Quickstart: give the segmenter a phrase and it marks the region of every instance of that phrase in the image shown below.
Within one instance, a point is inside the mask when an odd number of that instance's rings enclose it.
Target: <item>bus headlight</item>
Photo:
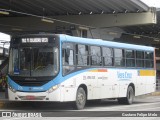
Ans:
[[[53,92],[54,91],[59,88],[59,85],[56,85],[52,87],[48,90],[46,91],[49,93]]]
[[[15,93],[16,91],[13,87],[8,84],[8,88],[13,92]]]

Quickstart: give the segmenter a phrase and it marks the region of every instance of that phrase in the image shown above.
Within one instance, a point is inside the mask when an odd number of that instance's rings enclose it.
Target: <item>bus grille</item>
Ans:
[[[15,80],[13,81],[22,86],[41,86],[49,82],[48,80],[43,81],[45,80],[41,81],[38,80],[34,81],[21,81]]]
[[[20,77],[16,76],[18,77],[14,76],[9,76],[11,79],[12,80],[16,83],[20,85],[21,86],[42,86],[50,81],[54,79],[55,78],[51,76],[45,77]]]

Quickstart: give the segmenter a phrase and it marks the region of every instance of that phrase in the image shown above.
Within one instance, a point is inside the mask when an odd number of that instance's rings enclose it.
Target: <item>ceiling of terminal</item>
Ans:
[[[0,14],[0,19],[1,17],[10,19],[12,17],[21,17],[33,15],[40,16],[53,16],[51,17],[57,16],[64,15],[62,16],[75,15],[80,15],[101,14],[108,14],[129,13],[139,13],[148,11],[149,7],[145,4],[139,0],[0,0],[0,10],[8,10],[10,11],[9,15],[4,15]],[[136,34],[145,36],[150,37],[160,38],[160,11],[158,11],[158,20],[158,24],[146,25],[141,26],[143,25],[124,27],[120,27],[128,34]],[[5,29],[11,25],[3,25],[3,23],[0,23],[0,27]],[[9,30],[8,33],[12,32],[10,28],[10,32]],[[18,24],[17,27],[19,27]],[[17,31],[19,31],[18,28]]]
[[[0,8],[2,9],[6,9],[23,12],[43,16],[43,15],[48,16],[67,15],[89,14],[91,14],[91,11],[93,14],[110,13],[115,13],[134,12],[143,12],[148,10],[148,6],[147,6],[139,0],[0,0]],[[20,16],[23,14],[11,14],[11,16]]]

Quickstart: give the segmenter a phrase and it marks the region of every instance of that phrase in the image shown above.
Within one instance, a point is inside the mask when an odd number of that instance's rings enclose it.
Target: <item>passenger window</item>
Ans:
[[[90,46],[90,50],[91,60],[91,65],[96,66],[101,66],[102,64],[101,55],[101,51],[100,47],[96,46]]]
[[[142,51],[136,51],[136,67],[144,67],[144,52]]]
[[[114,62],[115,66],[122,67],[126,66],[125,65],[124,52],[124,50],[120,49],[114,49]]]
[[[144,59],[144,52],[140,51],[136,51],[136,58],[139,59]]]
[[[89,54],[88,50],[88,46],[86,45],[76,45],[76,55],[77,65],[80,66],[85,66],[89,65],[89,57],[88,52]]]
[[[113,66],[113,49],[105,47],[102,47],[103,55],[103,60],[104,66]]]
[[[154,67],[153,56],[153,52],[145,52],[145,67],[148,68],[153,68]]]
[[[135,57],[134,50],[125,50],[126,63],[126,67],[135,67]]]
[[[153,60],[153,52],[145,52],[145,59],[149,59]]]
[[[75,69],[74,62],[74,44],[72,43],[63,43],[62,48],[62,57],[63,71],[63,75],[65,75],[69,73]]]

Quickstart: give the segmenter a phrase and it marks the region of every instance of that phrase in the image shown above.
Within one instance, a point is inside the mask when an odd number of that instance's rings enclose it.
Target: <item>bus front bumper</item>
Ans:
[[[14,92],[9,89],[8,88],[8,92],[9,100],[14,101],[52,101],[59,102],[61,101],[60,94],[60,89],[58,89],[52,92],[53,93],[43,92],[20,92],[18,91]]]

